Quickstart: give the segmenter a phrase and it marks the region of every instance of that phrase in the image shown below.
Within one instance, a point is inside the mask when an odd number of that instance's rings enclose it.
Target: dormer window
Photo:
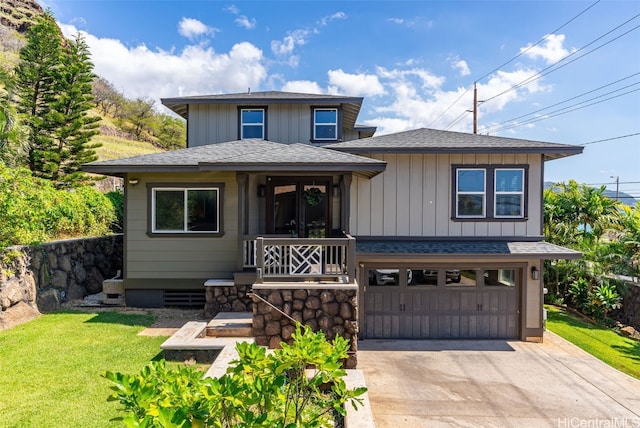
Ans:
[[[240,108],[240,139],[266,139],[266,108]]]
[[[338,108],[313,108],[313,141],[334,141],[338,140]]]

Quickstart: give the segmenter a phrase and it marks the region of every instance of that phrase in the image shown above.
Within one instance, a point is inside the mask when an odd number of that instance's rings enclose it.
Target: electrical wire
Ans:
[[[476,82],[480,81],[484,79],[517,59],[532,49],[548,39],[552,35],[559,31],[565,27],[585,13],[599,3],[602,0],[596,0],[595,2],[557,28],[549,32],[542,38],[535,43],[520,52],[509,60],[499,66],[476,80]],[[451,109],[456,104],[461,100],[464,95],[470,91],[472,85],[469,85],[461,95],[441,113],[426,126],[430,127],[435,123]]]
[[[639,25],[623,33],[595,48],[572,60],[558,66],[558,64],[580,52],[633,20],[639,17],[639,13],[626,21],[610,30],[604,34],[585,45],[546,67],[528,78],[513,86],[483,101],[485,104],[496,98],[537,80],[570,64],[617,40],[622,37],[639,28]]]
[[[587,95],[598,91],[605,88],[616,84],[635,76],[640,75],[640,72],[635,73],[617,80],[599,87],[583,93],[545,107],[539,109],[504,121],[485,128],[484,127],[484,131],[489,131],[490,133],[492,129],[505,125],[510,122],[513,122],[519,119],[541,112],[548,109],[568,102]],[[640,81],[633,84],[602,95],[603,96],[629,87],[635,85],[640,84]],[[586,100],[582,102],[589,101]]]
[[[593,141],[581,144],[583,146],[585,146],[599,143],[609,141],[617,140],[621,139],[640,135],[640,131],[636,133],[630,134],[614,137],[598,140]],[[634,182],[628,182],[631,183],[636,183]],[[639,183],[640,183],[640,182],[636,182]]]

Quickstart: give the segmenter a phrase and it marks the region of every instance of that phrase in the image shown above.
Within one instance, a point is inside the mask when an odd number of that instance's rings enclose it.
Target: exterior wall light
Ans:
[[[540,276],[540,273],[537,267],[535,266],[534,265],[531,269],[531,278],[534,280],[539,280]]]
[[[266,193],[266,186],[264,185],[258,185],[257,190],[257,196],[260,198],[265,197]]]
[[[139,182],[140,181],[136,178],[129,178],[128,181],[129,184],[133,186],[137,185]]]

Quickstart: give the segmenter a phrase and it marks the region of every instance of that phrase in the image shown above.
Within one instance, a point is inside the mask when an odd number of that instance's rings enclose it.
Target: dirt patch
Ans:
[[[41,315],[39,311],[24,302],[19,302],[19,303],[7,309],[6,311],[0,312],[0,330],[7,330],[24,323],[31,321]]]

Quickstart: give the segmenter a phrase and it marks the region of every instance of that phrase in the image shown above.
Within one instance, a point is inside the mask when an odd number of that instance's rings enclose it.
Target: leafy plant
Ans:
[[[116,384],[111,387],[114,392],[108,399],[122,404],[125,415],[121,420],[129,427],[273,427],[289,428],[296,427],[331,427],[334,413],[345,415],[347,404],[351,403],[355,408],[366,388],[347,389],[343,378],[346,374],[340,363],[347,355],[348,341],[339,336],[330,344],[321,332],[315,333],[307,326],[303,331],[298,324],[291,346],[283,343],[281,348],[268,355],[265,348],[244,342],[237,344],[238,360],[233,361],[226,374],[218,378],[202,378],[202,373],[190,367],[169,370],[163,361],[153,362],[136,375],[107,372],[102,375]]]

